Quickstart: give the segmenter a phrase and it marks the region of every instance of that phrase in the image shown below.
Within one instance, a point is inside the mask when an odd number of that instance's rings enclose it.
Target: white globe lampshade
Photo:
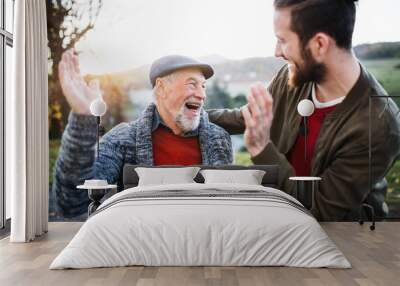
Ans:
[[[92,101],[90,105],[90,111],[92,115],[97,116],[102,116],[106,113],[107,109],[107,105],[106,104],[101,97],[98,97],[98,98]]]
[[[304,99],[300,101],[297,107],[297,110],[300,115],[304,117],[307,117],[312,115],[314,111],[314,105],[312,101],[308,99]]]

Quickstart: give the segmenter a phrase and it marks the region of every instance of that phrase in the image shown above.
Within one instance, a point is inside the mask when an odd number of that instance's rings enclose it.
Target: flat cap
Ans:
[[[154,61],[151,66],[149,76],[153,88],[157,78],[165,76],[177,70],[185,68],[199,68],[203,74],[206,79],[210,78],[214,73],[214,72],[211,66],[205,63],[202,63],[195,59],[189,57],[178,55],[168,55],[170,56],[165,56]]]

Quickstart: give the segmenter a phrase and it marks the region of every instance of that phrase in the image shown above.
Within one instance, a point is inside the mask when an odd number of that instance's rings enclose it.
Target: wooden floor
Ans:
[[[344,253],[354,267],[348,270],[328,269],[312,269],[281,267],[131,267],[76,270],[48,270],[49,265],[55,257],[66,245],[80,227],[82,223],[49,223],[49,233],[31,243],[23,244],[9,243],[8,237],[0,241],[0,286],[35,285],[66,285],[70,286],[81,285],[165,285],[169,286],[190,285],[309,285],[400,285],[400,222],[380,222],[375,231],[370,231],[367,225],[360,226],[356,223],[324,223],[323,227]]]

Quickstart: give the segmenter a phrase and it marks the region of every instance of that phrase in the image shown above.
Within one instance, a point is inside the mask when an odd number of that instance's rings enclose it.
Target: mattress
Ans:
[[[82,226],[75,236],[50,265],[50,269],[110,267],[138,265],[151,266],[277,266],[351,268],[350,263],[309,212],[294,198],[277,189],[254,185],[228,184],[204,184],[192,183],[184,184],[145,186],[135,187],[116,194],[104,202],[98,209]]]

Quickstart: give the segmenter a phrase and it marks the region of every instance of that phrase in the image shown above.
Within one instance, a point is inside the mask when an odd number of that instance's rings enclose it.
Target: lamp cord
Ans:
[[[97,122],[97,134],[96,138],[97,142],[97,160],[99,157],[99,129],[101,121],[100,116],[96,116]]]
[[[304,129],[305,137],[304,135],[305,139],[305,148],[304,157],[306,163],[307,161],[307,132],[308,134],[307,125],[307,118],[305,115],[304,120]]]

